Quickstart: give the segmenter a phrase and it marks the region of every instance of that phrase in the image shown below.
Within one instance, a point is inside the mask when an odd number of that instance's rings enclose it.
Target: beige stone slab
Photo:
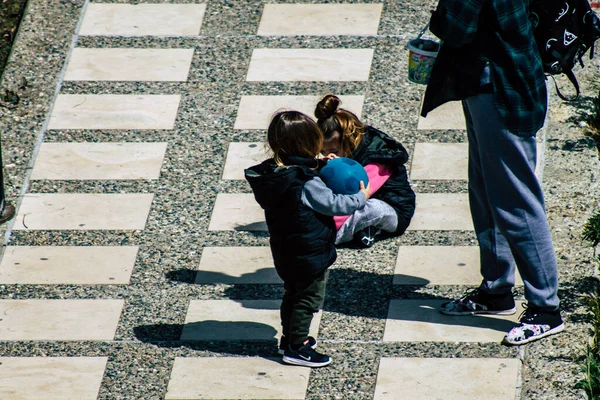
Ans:
[[[282,282],[275,270],[270,249],[268,246],[259,247],[205,247],[202,251],[202,255],[196,277],[195,283],[200,284],[206,283],[217,284],[281,284]]]
[[[370,49],[254,49],[252,55],[246,81],[368,81],[374,50]]]
[[[419,119],[417,127],[418,130],[466,130],[466,124],[461,101],[451,101],[442,105],[428,113],[426,118],[419,116]]]
[[[512,400],[516,398],[519,375],[520,360],[507,358],[390,358],[384,357],[380,360],[375,391],[375,400],[473,400]]]
[[[55,340],[73,341],[80,340],[113,340],[120,316],[124,301],[115,299],[97,300],[36,300],[0,300],[0,341],[6,340],[13,341],[40,340],[38,341]]]
[[[217,196],[209,225],[209,231],[226,230],[251,231],[267,231],[264,212],[255,200],[253,194],[233,194],[219,193]]]
[[[400,285],[471,285],[475,286],[481,284],[479,246],[399,246],[393,284]],[[522,281],[517,271],[516,285],[523,285]]]
[[[42,143],[33,168],[31,178],[33,180],[107,180],[158,179],[167,147],[167,143]]]
[[[271,151],[265,143],[257,142],[231,142],[229,146],[223,172],[222,179],[227,180],[244,180],[244,169],[248,168],[259,163],[272,156]]]
[[[416,193],[416,206],[415,213],[408,228],[410,230],[473,230],[472,221],[469,206],[468,194],[464,193]]]
[[[13,229],[18,230],[144,230],[154,194],[39,194],[26,194],[18,210]]]
[[[49,122],[49,129],[173,129],[180,101],[180,95],[124,95],[58,94]]]
[[[139,4],[135,5],[125,4],[89,3],[86,8],[81,25],[78,32],[79,35],[126,36],[190,36],[199,35],[207,4]]]
[[[185,358],[177,357],[174,362],[165,398],[169,400],[182,399],[268,399],[301,400],[305,398],[310,374],[310,368],[297,366],[285,365],[278,359],[251,357],[189,357]]]
[[[417,143],[414,148],[410,172],[410,176],[412,180],[468,180],[468,143]],[[537,144],[536,174],[538,172],[537,166],[541,165],[541,158],[544,150],[542,142]]]
[[[65,81],[186,81],[195,49],[145,49],[123,48],[75,48],[71,53],[64,78]]]
[[[14,400],[38,400],[42,399],[49,400],[53,399],[68,400],[93,400],[97,398],[107,361],[107,357],[0,357],[0,398]]]
[[[295,110],[300,111],[314,118],[314,112],[316,105],[323,96],[290,96],[288,95],[276,96],[248,95],[241,97],[238,112],[234,126],[235,129],[267,129],[273,114],[278,111],[283,110]],[[340,107],[350,111],[360,117],[362,113],[362,109],[364,101],[364,95],[343,95],[338,97],[343,101]]]
[[[7,246],[0,264],[0,284],[65,284],[88,285],[111,284],[128,284],[135,264],[138,250],[138,246]]]
[[[452,316],[441,314],[438,307],[447,300],[391,300],[383,340],[385,342],[501,342],[504,336],[514,325],[522,311],[521,306],[517,304],[517,311],[514,315],[502,316],[478,315],[474,316]]]
[[[280,300],[191,300],[180,340],[223,341],[258,340],[277,340],[281,335]],[[310,336],[317,337],[322,311],[320,311],[314,315],[311,325]]]
[[[468,180],[468,143],[416,143],[413,153],[410,171],[410,178],[413,180]]]
[[[383,4],[265,4],[257,35],[315,35],[319,36],[336,35],[377,35]]]
[[[481,281],[479,266],[479,246],[399,246],[393,284],[402,285],[428,284],[435,285],[478,285]]]

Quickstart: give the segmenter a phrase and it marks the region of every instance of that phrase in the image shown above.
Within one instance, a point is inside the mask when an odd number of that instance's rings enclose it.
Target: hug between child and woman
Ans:
[[[318,341],[308,335],[312,318],[324,299],[327,269],[336,261],[336,244],[353,242],[360,247],[371,247],[379,235],[394,236],[401,235],[409,225],[415,209],[415,195],[409,183],[405,166],[409,156],[402,144],[383,132],[362,123],[356,115],[340,107],[341,101],[336,95],[327,95],[317,104],[315,112],[316,122],[310,117],[298,111],[280,111],[273,116],[267,131],[267,141],[274,157],[244,171],[245,176],[252,188],[256,200],[264,210],[270,237],[270,245],[275,267],[284,284],[284,293],[281,305],[282,335],[279,348],[285,363],[315,367],[325,366],[331,362],[330,357],[315,350]],[[337,157],[350,157],[364,166],[369,179],[367,187],[361,181],[359,193],[349,195],[334,194],[320,177],[319,170],[327,161]]]

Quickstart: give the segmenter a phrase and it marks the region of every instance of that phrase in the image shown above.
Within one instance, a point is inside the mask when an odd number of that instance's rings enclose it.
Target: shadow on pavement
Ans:
[[[329,272],[325,300],[323,306],[324,311],[348,316],[372,318],[386,320],[408,321],[430,323],[434,325],[445,325],[471,327],[480,327],[486,329],[505,332],[511,329],[514,324],[508,320],[484,315],[472,316],[449,316],[441,315],[438,310],[439,305],[448,299],[438,296],[420,293],[415,290],[429,284],[428,280],[412,276],[395,276],[408,279],[415,284],[402,287],[404,300],[414,300],[403,304],[398,308],[390,308],[390,303],[398,298],[393,294],[398,285],[393,285],[394,276],[361,271],[350,268],[332,268]],[[245,308],[254,308],[255,303],[246,300],[271,299],[280,299],[284,289],[281,284],[258,285],[254,284],[234,284],[224,289],[224,294],[230,299],[240,303]],[[195,284],[199,273],[213,283],[223,283],[232,284],[237,278],[225,274],[212,272],[201,272],[194,270],[178,270],[167,273],[168,279],[191,284]],[[258,278],[266,273],[262,269],[254,274],[245,274],[244,279]],[[231,329],[235,329],[237,322],[231,322]]]
[[[160,324],[142,325],[134,328],[134,334],[137,339],[145,343],[150,343],[162,348],[178,348],[183,347],[198,351],[204,351],[237,355],[270,357],[277,354],[278,346],[277,330],[269,325],[255,322],[239,321],[202,321],[184,324]],[[227,332],[227,340],[214,340],[215,332]],[[262,339],[253,340],[243,339],[248,334]]]
[[[261,221],[257,222],[242,225],[236,225],[234,228],[235,231],[242,231],[253,234],[259,236],[264,236],[268,235],[266,223],[267,222]]]

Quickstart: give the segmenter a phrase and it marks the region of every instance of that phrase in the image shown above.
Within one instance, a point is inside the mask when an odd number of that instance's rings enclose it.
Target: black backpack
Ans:
[[[544,72],[550,76],[564,73],[576,88],[576,95],[572,100],[576,99],[580,93],[579,85],[572,70],[578,61],[583,67],[582,57],[590,49],[590,60],[594,56],[594,42],[600,38],[600,20],[591,8],[587,0],[532,0],[530,6],[530,18],[533,28],[534,37],[542,59]],[[555,81],[557,93],[562,100],[569,100],[561,94]]]

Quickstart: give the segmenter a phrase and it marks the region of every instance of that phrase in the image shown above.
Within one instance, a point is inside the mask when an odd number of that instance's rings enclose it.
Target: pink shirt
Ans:
[[[371,194],[374,194],[387,180],[391,175],[391,169],[384,165],[380,164],[373,163],[371,164],[367,164],[364,168],[367,173],[370,184]],[[337,231],[351,215],[344,216],[334,216],[335,226]]]

